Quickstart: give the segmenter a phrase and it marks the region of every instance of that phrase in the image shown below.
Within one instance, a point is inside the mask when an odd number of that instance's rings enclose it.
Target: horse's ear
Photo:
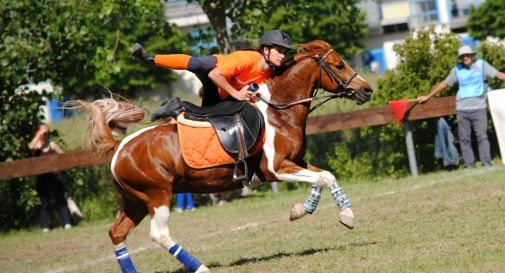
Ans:
[[[308,51],[307,46],[307,44],[300,44],[299,48],[297,50],[297,54],[304,54]]]
[[[297,54],[295,55],[294,60],[297,61],[302,58],[306,56],[307,55],[309,50],[308,51],[307,44],[301,44],[297,50]]]

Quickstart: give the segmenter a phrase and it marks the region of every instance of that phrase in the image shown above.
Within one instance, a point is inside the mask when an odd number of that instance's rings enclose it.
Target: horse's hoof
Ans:
[[[340,213],[340,223],[344,225],[346,227],[350,229],[353,229],[354,227],[354,216],[352,211],[351,208],[344,208],[346,209],[342,209]]]
[[[205,265],[201,264],[203,265],[200,265],[198,269],[194,272],[197,273],[205,273],[210,272],[209,267],[208,269]]]
[[[307,214],[304,209],[303,205],[299,203],[297,203],[293,205],[290,212],[290,218],[289,216],[290,221],[298,220]]]

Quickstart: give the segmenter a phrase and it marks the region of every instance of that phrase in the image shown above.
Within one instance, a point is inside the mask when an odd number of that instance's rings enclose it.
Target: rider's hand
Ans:
[[[421,96],[420,95],[417,99],[417,100],[419,103],[423,103],[427,102],[430,98],[429,96],[425,95]]]
[[[234,98],[240,101],[249,100],[253,100],[254,96],[256,95],[256,93],[249,90],[248,91],[248,86],[244,86],[243,88],[236,93],[236,97],[235,95]]]

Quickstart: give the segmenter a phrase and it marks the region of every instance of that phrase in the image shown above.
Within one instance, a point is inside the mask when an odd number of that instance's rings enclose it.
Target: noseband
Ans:
[[[319,71],[320,71],[316,88],[314,89],[313,96],[305,99],[296,100],[294,101],[282,104],[275,104],[264,98],[258,93],[259,98],[272,107],[279,110],[283,110],[295,105],[313,101],[318,100],[324,99],[323,101],[312,107],[309,111],[309,113],[313,111],[331,99],[352,96],[354,95],[354,91],[347,88],[348,86],[357,75],[355,71],[344,62],[344,63],[353,73],[349,79],[345,80],[339,77],[335,71],[331,69],[329,64],[323,61],[334,50],[331,49],[321,56],[316,55],[315,59],[318,63]],[[322,75],[322,71],[324,71],[330,80],[335,82],[339,85],[338,89],[336,93],[331,95],[317,96],[317,91],[320,87]]]

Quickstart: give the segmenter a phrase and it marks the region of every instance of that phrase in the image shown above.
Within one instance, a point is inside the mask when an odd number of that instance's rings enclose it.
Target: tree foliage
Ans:
[[[214,31],[215,36],[218,46],[220,52],[226,54],[230,53],[232,50],[232,43],[229,35],[228,34],[226,23],[226,7],[229,7],[230,5],[235,6],[235,4],[239,4],[243,1],[234,1],[212,0],[198,0],[199,3],[206,14]],[[194,2],[189,0],[188,2]]]
[[[275,2],[262,0],[246,1],[239,1],[227,0],[223,1],[209,0],[198,0],[209,18],[216,18],[209,21],[218,35],[218,42],[221,52],[228,52],[220,42],[220,38],[229,40],[229,36],[223,25],[225,18],[221,17],[218,25],[216,21],[223,10],[232,23],[231,35],[234,39],[245,40],[250,47],[257,47],[260,36],[266,31],[273,29],[280,29],[290,34],[295,42],[304,43],[316,39],[321,39],[330,43],[338,52],[348,56],[357,52],[361,47],[359,39],[365,37],[367,33],[365,22],[365,14],[356,7],[358,0],[305,1],[299,0],[281,1]],[[215,2],[221,4],[216,6]]]
[[[478,8],[471,6],[470,11],[470,15],[467,26],[469,30],[470,35],[475,38],[479,40],[483,40],[488,37],[505,38],[505,16],[503,16],[505,8],[505,1],[501,0],[487,0],[482,3]]]
[[[1,8],[0,36],[3,42],[0,47],[2,90],[14,90],[18,85],[28,82],[38,82],[42,80],[51,79],[56,85],[61,86],[64,94],[86,96],[91,94],[97,86],[102,86],[123,94],[131,94],[143,90],[149,90],[169,81],[168,73],[157,73],[133,62],[130,55],[130,50],[134,42],[139,41],[148,45],[148,49],[157,52],[174,52],[187,51],[186,36],[164,21],[164,5],[156,1],[123,1],[117,0],[97,1],[52,1],[48,0],[36,1],[2,1]]]
[[[157,1],[115,0],[93,1],[89,0],[79,1],[24,0],[14,1],[0,0],[0,84],[0,161],[12,160],[30,156],[26,146],[42,118],[39,107],[44,104],[43,97],[71,96],[80,98],[89,97],[104,97],[100,87],[128,96],[143,90],[150,90],[166,85],[172,78],[169,72],[134,63],[129,53],[134,42],[138,41],[146,44],[148,50],[155,52],[174,52],[189,51],[186,41],[187,37],[165,21],[163,3]],[[22,179],[2,181],[0,185],[0,217],[1,229],[29,224],[32,212],[37,202],[32,185],[28,182],[34,178],[27,177]],[[43,94],[24,92],[20,86],[31,82],[36,83],[48,79],[62,90],[61,94]]]
[[[246,9],[242,16],[235,16],[235,20],[236,24],[233,29],[236,36],[242,36],[251,41],[258,41],[258,39],[264,31],[272,29],[280,29],[288,33],[296,43],[303,43],[317,39],[321,39],[330,43],[336,51],[347,56],[357,52],[363,46],[359,43],[359,39],[364,38],[368,32],[365,23],[365,14],[355,6],[359,1],[351,0],[332,1],[287,1],[282,4],[275,5],[270,2],[263,2],[262,6],[258,5],[256,9]]]

